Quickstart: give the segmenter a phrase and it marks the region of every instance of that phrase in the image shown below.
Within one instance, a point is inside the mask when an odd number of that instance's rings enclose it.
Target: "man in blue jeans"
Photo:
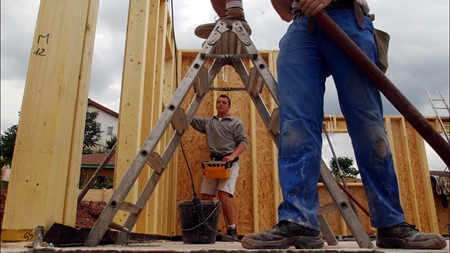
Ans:
[[[399,197],[398,185],[391,153],[384,127],[382,103],[379,90],[358,68],[355,64],[322,29],[309,19],[324,9],[327,13],[365,53],[373,62],[378,63],[377,49],[374,41],[373,26],[371,21],[367,16],[369,9],[365,0],[293,0],[272,0],[272,5],[283,20],[292,23],[281,40],[277,65],[278,75],[278,94],[280,114],[280,134],[278,163],[280,184],[284,201],[278,206],[279,223],[266,232],[246,234],[242,240],[242,247],[252,249],[284,249],[293,246],[297,248],[320,248],[324,246],[317,217],[319,206],[317,187],[321,163],[323,108],[326,77],[333,75],[342,112],[345,118],[368,201],[371,225],[378,228],[376,246],[383,248],[416,248],[437,249],[446,247],[445,239],[439,234],[421,233],[412,226],[406,223]],[[362,22],[357,22],[357,11],[362,14]],[[361,8],[355,12],[354,5]]]

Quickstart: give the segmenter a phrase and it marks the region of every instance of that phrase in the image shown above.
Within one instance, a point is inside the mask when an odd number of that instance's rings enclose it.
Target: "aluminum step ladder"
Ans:
[[[246,90],[250,96],[274,142],[278,145],[279,133],[279,118],[278,107],[270,112],[260,95],[265,84],[272,97],[278,106],[277,84],[269,69],[240,22],[227,23],[223,20],[219,20],[198,54],[147,138],[99,217],[84,242],[84,246],[93,247],[98,245],[108,229],[112,228],[120,230],[115,241],[116,244],[123,244],[127,242],[128,236],[137,221],[142,209],[147,203],[173,155],[204,97],[211,90],[217,90],[221,88],[211,87],[214,79],[224,65],[232,65],[242,80],[244,87],[240,88],[226,88],[227,91],[234,90]],[[350,203],[338,186],[326,164],[322,161],[320,175],[334,202],[334,210],[339,210],[360,247],[365,248],[374,248],[372,243],[354,211],[350,207]],[[135,204],[124,201],[142,170],[148,163],[153,171]],[[323,216],[327,211],[322,210],[318,217],[321,221],[321,229],[328,244],[336,245],[337,241]],[[174,130],[173,136],[162,154],[158,154],[154,150],[170,124]],[[124,224],[121,225],[111,222],[119,209],[130,213]],[[191,88],[196,92],[187,110],[180,106]],[[243,58],[249,58],[254,66],[248,72],[242,61]],[[209,70],[203,66],[210,57],[214,60]]]
[[[441,117],[444,116],[440,114],[446,114],[447,118],[450,114],[450,110],[442,92],[440,90],[439,92],[440,98],[432,98],[429,92],[427,90],[427,95],[434,112],[438,120],[445,138],[449,143],[450,141],[450,136],[446,129],[450,127],[450,125],[444,125],[444,124]]]

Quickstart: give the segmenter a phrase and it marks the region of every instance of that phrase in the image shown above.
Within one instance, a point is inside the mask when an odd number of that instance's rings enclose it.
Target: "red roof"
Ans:
[[[105,158],[108,154],[104,153],[106,154],[83,154],[82,156],[82,160],[81,164],[84,165],[100,165]],[[114,154],[108,162],[107,166],[108,165],[110,165],[114,166],[115,164],[115,158],[116,154]]]
[[[111,115],[116,117],[117,119],[119,115],[117,112],[116,112],[96,102],[88,98],[88,106],[90,105],[99,109]]]

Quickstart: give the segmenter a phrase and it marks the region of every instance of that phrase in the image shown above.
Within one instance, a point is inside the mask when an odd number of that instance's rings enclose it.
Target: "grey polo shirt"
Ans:
[[[218,156],[224,156],[232,153],[236,149],[239,144],[244,144],[242,145],[248,146],[247,136],[243,122],[239,119],[233,117],[230,115],[220,120],[216,115],[211,118],[202,118],[194,117],[190,125],[196,130],[202,133],[206,134],[207,140],[207,151]]]

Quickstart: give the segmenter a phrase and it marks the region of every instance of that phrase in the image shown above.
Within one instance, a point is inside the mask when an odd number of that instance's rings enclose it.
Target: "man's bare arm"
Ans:
[[[225,162],[229,162],[233,161],[236,157],[240,156],[246,149],[246,146],[244,144],[240,143],[233,153],[228,156],[225,156],[222,161]]]

